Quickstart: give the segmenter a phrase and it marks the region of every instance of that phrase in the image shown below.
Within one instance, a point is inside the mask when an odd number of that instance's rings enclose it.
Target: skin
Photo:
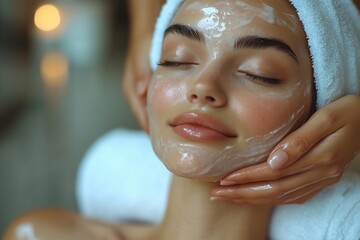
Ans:
[[[229,173],[241,167],[252,165],[257,162],[265,161],[270,151],[282,137],[306,120],[312,106],[312,79],[311,64],[304,33],[299,22],[295,23],[292,10],[284,7],[275,12],[270,21],[259,16],[264,15],[263,9],[272,9],[264,3],[258,4],[250,4],[240,1],[235,4],[234,10],[225,3],[214,4],[214,7],[204,7],[200,15],[197,4],[186,4],[178,11],[189,13],[182,16],[176,15],[172,24],[190,25],[200,32],[204,40],[193,40],[176,33],[168,33],[164,40],[161,62],[170,62],[180,64],[186,63],[185,66],[160,65],[155,72],[148,91],[150,133],[155,151],[159,157],[171,171],[180,176],[195,178],[199,180],[219,181]],[[213,119],[217,121],[216,126],[223,125],[230,136],[224,142],[210,141],[200,136],[203,132],[190,124],[182,124],[175,128],[171,126],[177,117],[182,114],[195,116],[200,125]],[[287,53],[273,48],[258,49],[247,47],[234,48],[234,44],[238,38],[243,38],[249,36],[260,36],[264,38],[275,38],[284,42],[290,46],[296,55],[296,60]],[[253,79],[255,75],[282,80],[275,84],[264,82],[259,79]],[[174,138],[174,130],[185,134],[185,138]],[[274,18],[280,19],[282,24],[272,21]],[[197,13],[198,19],[189,18]],[[191,136],[193,141],[188,141],[187,135]],[[245,16],[240,21],[239,16]],[[230,18],[227,13],[235,17]],[[253,17],[253,21],[247,21]],[[214,23],[211,19],[217,19]]]
[[[215,199],[256,204],[266,204],[303,203],[326,187],[336,183],[340,178],[343,172],[359,152],[359,147],[360,141],[358,137],[360,129],[359,123],[360,119],[360,115],[358,111],[352,112],[354,108],[359,108],[360,96],[346,96],[317,111],[307,122],[304,126],[287,136],[278,146],[286,142],[291,146],[285,150],[288,156],[288,158],[295,162],[283,169],[271,169],[267,163],[263,163],[256,166],[251,166],[235,172],[226,177],[222,184],[230,186],[217,187],[212,192]],[[303,156],[299,162],[294,160],[299,151]],[[329,129],[333,129],[333,133],[329,137],[328,134]],[[343,115],[339,116],[338,113],[343,111]],[[330,151],[326,150],[332,147],[335,148]],[[234,184],[240,184],[242,185],[231,186]],[[285,181],[281,180],[284,178],[288,179]],[[342,151],[347,148],[349,151]],[[272,186],[265,188],[262,186]],[[348,138],[347,141],[341,141]]]
[[[233,200],[240,200],[255,204],[254,197],[263,198],[265,202],[273,204],[296,203],[304,202],[324,188],[338,181],[346,168],[360,149],[360,142],[357,137],[360,133],[360,128],[358,124],[360,120],[360,112],[356,110],[360,108],[360,96],[346,96],[317,111],[305,124],[282,140],[274,149],[278,149],[278,146],[289,146],[278,154],[283,158],[274,158],[278,161],[272,161],[275,152],[272,152],[268,158],[268,162],[235,171],[234,173],[223,179],[225,185],[232,185],[231,193],[227,192],[228,186],[214,188],[213,195],[216,199]],[[144,129],[147,130],[145,108],[146,88],[152,75],[148,58],[148,51],[144,52],[143,49],[148,49],[150,37],[131,42],[130,47],[123,81],[123,89],[136,116]],[[142,22],[144,29],[135,23],[131,25],[131,31],[151,36],[155,19],[153,15]],[[154,0],[148,11],[158,15],[162,0]],[[135,8],[130,8],[132,19],[145,17],[150,14],[142,14]],[[313,193],[304,196],[302,191],[297,190],[299,185],[308,185],[308,191]],[[261,186],[272,184],[272,191],[265,190]],[[141,0],[131,0],[130,3],[136,4]],[[283,193],[292,192],[290,197]],[[359,8],[359,1],[354,1]],[[317,131],[320,125],[322,131]]]
[[[94,220],[85,218],[75,213],[60,209],[43,209],[41,210],[34,211],[24,214],[19,217],[10,225],[2,239],[6,240],[10,239],[23,240],[25,239],[30,240],[58,240],[62,239],[73,240],[77,239],[92,240],[104,239],[113,240],[117,240],[124,239],[121,232],[113,225],[107,224]]]

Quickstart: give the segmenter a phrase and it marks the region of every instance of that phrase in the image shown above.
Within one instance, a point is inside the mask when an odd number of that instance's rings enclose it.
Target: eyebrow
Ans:
[[[234,48],[253,48],[258,49],[273,48],[282,52],[285,53],[291,57],[296,61],[299,62],[298,58],[294,51],[284,42],[278,39],[271,38],[267,38],[255,36],[247,36],[243,37],[239,37],[236,41],[234,45]]]
[[[234,48],[250,48],[261,49],[272,48],[276,50],[280,51],[292,57],[295,61],[299,63],[298,57],[288,44],[287,44],[281,40],[273,38],[268,38],[256,36],[244,36],[237,39],[234,44]],[[195,28],[187,25],[175,24],[168,27],[165,31],[164,38],[170,33],[174,34],[178,34],[187,38],[204,43],[205,43],[205,37],[203,33]]]
[[[205,38],[202,32],[190,26],[179,24],[176,24],[169,26],[165,31],[164,37],[169,34],[171,33],[176,34],[178,34],[187,38],[198,41],[203,43],[205,42]]]

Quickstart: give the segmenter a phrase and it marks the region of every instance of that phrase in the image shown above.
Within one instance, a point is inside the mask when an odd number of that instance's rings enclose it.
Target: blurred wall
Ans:
[[[127,37],[127,20],[126,1],[106,0],[67,0],[59,1],[0,0],[0,236],[10,221],[20,214],[35,208],[48,207],[61,207],[76,210],[75,185],[77,168],[86,151],[96,139],[112,129],[121,127],[139,128],[121,92],[120,83],[122,77]],[[35,12],[41,6],[48,3],[55,5],[60,12],[61,23],[55,30],[47,31],[40,30],[34,23]]]

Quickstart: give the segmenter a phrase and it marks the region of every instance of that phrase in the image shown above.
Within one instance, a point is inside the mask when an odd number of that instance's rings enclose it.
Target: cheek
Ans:
[[[163,115],[171,108],[184,98],[184,89],[181,85],[177,85],[172,82],[174,81],[169,81],[157,79],[150,84],[148,92],[148,98],[147,102],[149,111],[150,113],[154,113],[156,115]]]
[[[310,110],[311,104],[311,99],[301,94],[296,95],[292,95],[289,97],[269,97],[249,96],[240,103],[236,103],[242,108],[238,108],[241,112],[241,116],[239,116],[244,124],[248,134],[251,136],[259,136],[271,133],[276,130],[283,129],[288,131],[306,120]]]

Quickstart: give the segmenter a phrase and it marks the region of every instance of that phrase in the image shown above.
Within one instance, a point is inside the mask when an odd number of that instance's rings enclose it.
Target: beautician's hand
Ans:
[[[141,127],[147,130],[147,120],[145,108],[147,87],[152,74],[150,67],[149,55],[151,40],[154,28],[155,22],[159,14],[162,5],[164,4],[165,0],[153,0],[149,1],[137,0],[128,0],[128,9],[130,18],[129,47],[126,59],[125,71],[122,83],[123,91],[135,115],[140,123]]]
[[[146,104],[146,95],[148,83],[150,80],[152,73],[150,67],[149,59],[148,55],[151,41],[151,36],[145,36],[142,38],[138,37],[137,39],[133,39],[130,45],[127,56],[126,61],[124,78],[122,83],[123,91],[130,105],[133,112],[137,118],[140,124],[143,129],[147,130],[147,120],[145,108]]]
[[[220,186],[214,189],[212,193],[215,199],[232,201],[241,203],[260,204],[275,204],[302,203],[314,196],[324,188],[337,182],[348,165],[360,151],[360,96],[346,96],[334,102],[319,110],[300,128],[282,140],[272,152],[269,157],[267,162],[236,171],[224,178],[221,184],[226,186]]]

